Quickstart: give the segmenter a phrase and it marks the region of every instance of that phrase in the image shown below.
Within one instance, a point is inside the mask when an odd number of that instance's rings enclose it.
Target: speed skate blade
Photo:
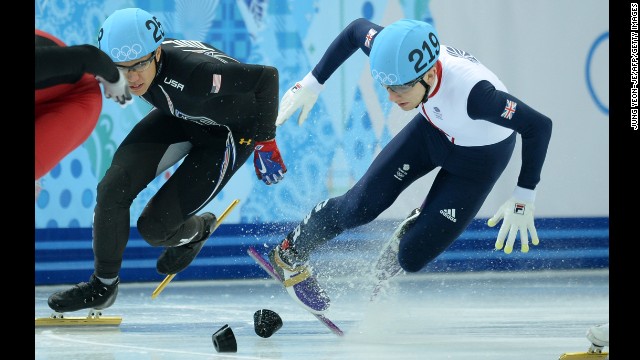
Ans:
[[[73,317],[53,318],[49,317],[43,318],[35,318],[35,327],[50,326],[119,326],[122,321],[122,317],[116,316],[102,316],[97,318],[93,317]]]
[[[560,356],[559,360],[606,360],[609,354],[608,352],[597,353],[578,352],[574,352],[570,353],[565,353]]]

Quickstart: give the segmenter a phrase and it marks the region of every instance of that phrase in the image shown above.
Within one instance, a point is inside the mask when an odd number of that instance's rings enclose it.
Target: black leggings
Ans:
[[[255,142],[250,134],[255,133],[255,129],[232,135],[227,128],[220,126],[205,126],[163,114],[155,108],[133,128],[116,151],[111,165],[98,185],[97,202],[94,213],[93,242],[96,276],[113,279],[119,273],[125,248],[128,241],[130,226],[130,206],[139,193],[157,176],[182,159],[182,163],[146,205],[137,223],[140,234],[151,246],[175,246],[183,239],[188,239],[202,229],[202,222],[194,215],[209,203],[222,189],[232,176],[245,162],[253,152]]]

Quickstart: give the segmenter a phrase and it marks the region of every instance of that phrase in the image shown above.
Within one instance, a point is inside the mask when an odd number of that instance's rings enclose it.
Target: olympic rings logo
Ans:
[[[373,78],[377,81],[383,85],[393,85],[397,83],[398,81],[398,75],[396,74],[387,74],[383,72],[381,72],[375,69],[372,69],[371,72]]]
[[[111,53],[112,58],[116,58],[118,62],[123,62],[125,61],[138,59],[143,50],[141,44],[135,44],[131,46],[125,45],[120,48],[112,48]]]

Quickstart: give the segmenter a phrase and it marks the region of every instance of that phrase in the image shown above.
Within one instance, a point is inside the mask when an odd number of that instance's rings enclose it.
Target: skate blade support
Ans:
[[[596,353],[582,352],[573,352],[569,353],[565,353],[560,356],[559,360],[604,360],[608,358],[609,353],[607,352]]]
[[[240,199],[234,199],[231,203],[217,219],[216,223],[211,233],[215,231],[235,206],[239,203]],[[168,274],[160,284],[156,288],[152,293],[151,298],[154,299],[161,293],[168,284],[177,274]]]
[[[52,326],[119,326],[122,321],[122,317],[116,316],[102,316],[101,311],[91,309],[86,317],[66,317],[64,314],[55,312],[49,317],[45,318],[35,318],[35,327]]]

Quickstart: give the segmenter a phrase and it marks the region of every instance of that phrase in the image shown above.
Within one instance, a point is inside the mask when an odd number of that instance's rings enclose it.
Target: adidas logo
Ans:
[[[455,223],[457,221],[455,217],[455,209],[444,209],[440,210],[440,213],[448,219]]]

